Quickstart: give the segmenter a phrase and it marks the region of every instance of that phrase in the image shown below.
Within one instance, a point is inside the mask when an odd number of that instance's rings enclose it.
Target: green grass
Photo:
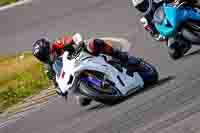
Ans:
[[[44,72],[43,67],[43,65],[28,52],[22,54],[24,58],[20,59],[20,55],[14,56],[8,56],[0,57],[0,108],[0,112],[2,112],[9,107],[21,101],[27,97],[39,92],[41,90],[48,87],[50,84],[48,78]]]
[[[17,2],[19,0],[0,0],[0,6],[8,5],[9,4]]]

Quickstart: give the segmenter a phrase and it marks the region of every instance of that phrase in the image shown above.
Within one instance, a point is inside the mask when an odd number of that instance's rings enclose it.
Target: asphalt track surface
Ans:
[[[31,48],[31,43],[40,36],[47,36],[51,39],[64,34],[66,31],[75,32],[79,31],[90,37],[94,35],[99,37],[104,36],[123,37],[128,39],[133,45],[132,53],[138,56],[143,57],[148,61],[156,65],[160,73],[160,83],[141,92],[134,95],[125,101],[114,106],[106,106],[96,103],[82,109],[74,103],[73,99],[66,102],[64,99],[60,98],[37,111],[35,111],[24,117],[16,121],[7,124],[0,128],[0,133],[134,133],[132,132],[141,133],[198,133],[200,122],[199,116],[200,106],[200,89],[199,84],[200,78],[199,65],[200,57],[198,48],[194,49],[185,57],[175,62],[168,57],[165,46],[154,41],[144,32],[138,21],[138,17],[135,9],[130,8],[130,1],[114,0],[34,0],[32,3],[0,12],[0,41],[1,39],[0,50],[1,54],[9,54],[18,52],[23,50],[27,50]]]

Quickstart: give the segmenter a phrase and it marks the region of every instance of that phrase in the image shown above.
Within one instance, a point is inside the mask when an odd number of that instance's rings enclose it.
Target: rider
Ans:
[[[65,36],[57,40],[52,43],[47,39],[46,38],[42,38],[34,42],[32,52],[34,56],[42,62],[46,64],[47,69],[48,73],[48,77],[52,80],[53,80],[54,86],[55,84],[56,91],[59,95],[66,96],[67,96],[67,92],[64,94],[61,92],[56,81],[55,77],[55,73],[53,69],[53,64],[57,57],[58,57],[63,54],[66,49],[70,54],[74,52],[76,46],[84,42],[79,42],[79,44],[76,44],[75,40],[72,38],[75,36]],[[112,56],[113,57],[118,59],[122,62],[127,62],[129,57],[127,52],[123,52],[118,50],[118,49],[113,48],[112,46],[103,40],[99,39],[91,39],[86,45],[86,51],[91,54],[95,56],[96,56],[101,53]],[[137,58],[136,61],[135,63],[137,63]]]

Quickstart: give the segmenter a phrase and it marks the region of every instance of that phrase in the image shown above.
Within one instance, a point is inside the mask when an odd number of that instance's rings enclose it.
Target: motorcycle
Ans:
[[[84,99],[88,100],[92,100],[106,104],[112,104],[126,97],[147,85],[156,83],[158,80],[158,73],[155,68],[155,67],[140,58],[140,71],[130,71],[126,68],[118,61],[112,60],[108,61],[109,57],[105,55],[93,56],[86,52],[83,45],[79,45],[76,49],[74,53],[70,55],[67,51],[55,61],[53,67],[56,72],[56,80],[59,86],[60,90],[63,94],[67,92],[73,94],[78,97]],[[84,101],[80,100],[79,104],[84,106]],[[78,37],[79,43],[82,39],[79,35]]]
[[[165,3],[156,10],[153,17],[153,21],[157,30],[158,30],[160,34],[166,37],[167,37],[168,40],[169,54],[173,59],[178,59],[182,57],[191,47],[191,45],[199,45],[200,43],[200,22],[190,20],[178,26],[176,25],[180,22],[179,17],[179,8],[181,8],[188,5],[188,3],[186,2],[182,2],[178,1],[178,3],[173,6],[170,5]],[[191,6],[189,6],[188,10],[192,10],[200,13],[199,11],[200,11],[199,9]],[[174,45],[170,45],[171,40],[172,41],[175,42]]]

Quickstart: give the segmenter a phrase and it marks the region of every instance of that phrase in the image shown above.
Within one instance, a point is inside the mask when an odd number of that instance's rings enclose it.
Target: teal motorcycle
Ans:
[[[189,5],[189,3],[185,2],[180,2],[180,1],[175,4],[169,3],[164,2],[159,8],[158,7],[154,13],[153,20],[153,22],[157,30],[161,35],[166,37],[167,39],[167,45],[169,49],[169,55],[174,59],[178,59],[182,57],[190,49],[192,45],[200,45],[200,9],[194,6]],[[151,7],[151,4],[149,4],[149,11]],[[153,3],[149,0],[150,2],[148,3]]]

